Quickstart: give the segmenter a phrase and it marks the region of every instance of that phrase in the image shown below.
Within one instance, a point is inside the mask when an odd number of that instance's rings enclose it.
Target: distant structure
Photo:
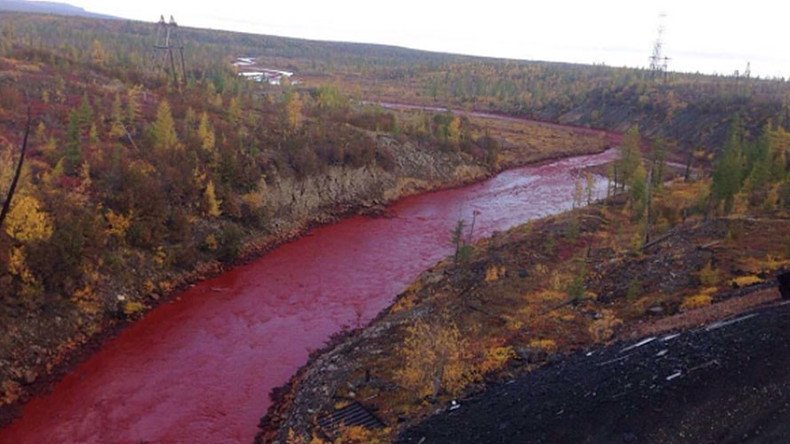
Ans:
[[[171,14],[170,21],[166,22],[162,14],[157,25],[157,38],[155,46],[156,50],[164,55],[164,69],[172,74],[174,85],[186,84],[186,72],[184,56],[184,46],[182,41],[178,32],[178,26]],[[180,63],[180,83],[179,80],[179,74],[176,63],[176,57],[173,50],[178,50],[178,56]],[[169,69],[168,66],[168,59],[169,61]]]
[[[668,69],[668,62],[671,58],[666,57],[663,52],[663,40],[665,29],[664,21],[666,17],[666,13],[661,13],[659,16],[659,20],[658,35],[653,47],[653,51],[650,57],[650,72],[655,77],[662,77],[666,80]]]

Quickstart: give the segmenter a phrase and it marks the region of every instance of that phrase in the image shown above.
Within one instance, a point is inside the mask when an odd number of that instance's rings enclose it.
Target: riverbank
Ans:
[[[242,251],[239,263],[247,262],[321,224],[330,223],[342,215],[356,214],[379,210],[385,204],[419,192],[457,186],[488,177],[496,171],[480,167],[471,167],[458,155],[442,151],[400,147],[395,149],[412,151],[397,153],[403,164],[399,165],[400,171],[411,170],[411,175],[399,178],[370,171],[339,171],[320,180],[300,184],[286,183],[292,190],[288,193],[269,190],[271,199],[280,202],[279,209],[273,208],[272,214],[288,215],[284,210],[292,211],[291,219],[280,216],[279,234],[250,240]],[[62,341],[71,343],[59,363],[53,365],[51,361],[42,361],[37,365],[52,366],[48,376],[42,376],[31,383],[19,383],[22,399],[37,391],[47,391],[58,378],[96,350],[110,338],[122,331],[142,314],[136,312],[134,316],[107,319],[98,331],[77,341],[72,337],[63,337]],[[145,303],[143,311],[179,300],[178,288],[190,288],[193,283],[216,275],[226,269],[222,264],[215,262],[201,268],[200,272],[174,277],[168,276],[171,292],[158,292],[156,299],[147,294],[140,294],[137,299]],[[603,150],[605,143],[598,138],[575,138],[578,144],[569,146],[567,142],[573,131],[561,133],[548,133],[563,140],[563,154]],[[552,158],[551,149],[542,154],[527,150],[523,155],[524,163]],[[18,401],[14,404],[2,408],[7,422],[23,402]],[[46,351],[31,346],[29,349],[46,355]],[[218,288],[215,297],[223,297],[223,291]],[[28,344],[37,339],[33,336],[26,338]],[[395,143],[386,138],[380,143]],[[52,334],[64,334],[53,330]],[[386,188],[380,184],[390,184]]]
[[[258,442],[286,442],[286,437],[334,439],[338,430],[326,430],[316,425],[337,410],[354,403],[373,413],[384,424],[384,429],[356,431],[388,441],[436,413],[452,408],[451,400],[475,398],[492,382],[512,380],[574,353],[614,341],[633,341],[651,334],[681,331],[743,312],[778,298],[778,291],[768,297],[758,290],[772,286],[775,270],[790,266],[789,247],[775,241],[790,229],[790,220],[785,216],[723,218],[705,221],[699,215],[680,221],[705,183],[677,183],[661,191],[656,201],[657,224],[667,236],[656,235],[656,241],[641,249],[640,225],[631,222],[626,202],[617,200],[521,226],[477,243],[464,264],[447,259],[427,271],[369,326],[334,341],[293,377],[287,386],[274,392],[275,402],[262,421]],[[444,369],[430,357],[442,352]]]

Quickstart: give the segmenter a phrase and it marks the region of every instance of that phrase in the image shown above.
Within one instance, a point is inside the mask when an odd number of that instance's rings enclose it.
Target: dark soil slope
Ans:
[[[790,306],[785,303],[685,333],[651,338],[632,344],[618,344],[590,353],[580,353],[515,380],[492,387],[477,398],[463,402],[459,409],[438,415],[407,431],[399,438],[401,442],[493,443],[498,442],[718,442],[789,442],[790,434]]]

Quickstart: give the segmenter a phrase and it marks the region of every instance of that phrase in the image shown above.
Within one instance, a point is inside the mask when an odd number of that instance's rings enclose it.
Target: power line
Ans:
[[[664,39],[666,14],[662,12],[659,16],[659,24],[657,32],[657,37],[654,43],[653,51],[649,59],[650,61],[650,70],[653,76],[663,75],[665,79],[668,71],[668,61],[671,59],[664,54]]]
[[[186,84],[186,72],[184,56],[184,46],[178,31],[178,26],[171,14],[170,21],[166,22],[162,14],[157,25],[157,39],[154,48],[159,52],[163,53],[166,60],[164,64],[165,71],[170,71],[175,85]],[[173,51],[177,49],[180,63],[181,78],[179,83],[179,74],[176,65],[176,57]],[[169,70],[167,61],[169,59]]]

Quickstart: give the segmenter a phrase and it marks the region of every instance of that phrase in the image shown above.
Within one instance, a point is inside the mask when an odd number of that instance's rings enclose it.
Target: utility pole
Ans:
[[[666,82],[668,74],[668,61],[671,59],[663,54],[664,47],[663,39],[665,31],[665,27],[664,23],[666,16],[665,12],[659,15],[659,25],[657,33],[657,38],[654,43],[652,55],[650,57],[650,72],[653,77],[662,77]]]
[[[186,72],[184,56],[184,46],[178,32],[178,26],[171,14],[170,21],[166,22],[162,14],[157,25],[157,40],[154,46],[156,50],[165,53],[165,57],[169,60],[169,70],[172,75],[174,84],[177,85],[186,85]],[[176,67],[176,57],[173,51],[178,50],[181,74],[181,82],[179,82],[178,70]],[[164,71],[168,71],[167,66]]]

